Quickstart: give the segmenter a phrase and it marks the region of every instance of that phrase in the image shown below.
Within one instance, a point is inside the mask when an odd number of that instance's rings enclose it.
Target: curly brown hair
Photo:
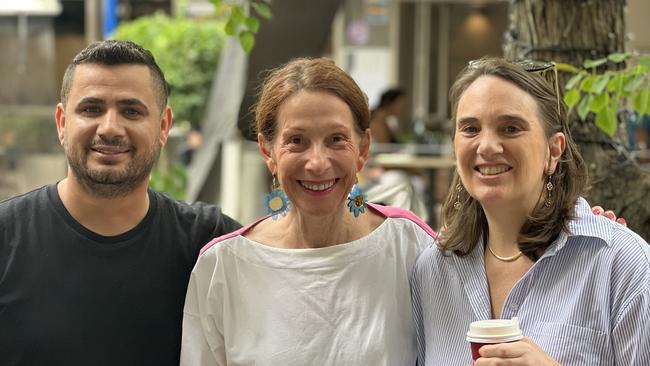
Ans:
[[[534,262],[562,231],[567,231],[567,221],[573,218],[576,199],[588,189],[588,179],[586,165],[570,133],[567,123],[567,109],[565,104],[560,100],[555,88],[542,76],[534,72],[528,72],[521,66],[496,58],[484,58],[469,64],[459,75],[450,90],[450,99],[452,107],[452,121],[456,122],[457,109],[460,98],[470,85],[481,76],[490,75],[509,81],[532,96],[537,103],[546,137],[562,131],[566,138],[566,146],[552,179],[554,186],[552,204],[548,208],[541,201],[533,210],[522,227],[518,237],[519,249]],[[440,249],[452,251],[459,256],[469,254],[482,239],[487,242],[489,234],[487,219],[480,203],[469,195],[465,189],[456,190],[461,181],[457,172],[452,179],[452,188],[448,193],[442,208],[442,229],[439,238]],[[455,209],[454,205],[457,200],[462,204],[461,209]]]

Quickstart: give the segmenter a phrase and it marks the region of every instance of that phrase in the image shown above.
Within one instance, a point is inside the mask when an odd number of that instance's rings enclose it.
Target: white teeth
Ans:
[[[483,166],[485,167],[479,167],[479,171],[484,175],[496,175],[504,172],[508,170],[510,168],[506,166],[493,166],[487,167]]]
[[[322,191],[327,189],[331,187],[335,182],[335,179],[331,181],[326,183],[316,184],[312,184],[301,181],[300,184],[304,187],[310,190],[315,191]]]

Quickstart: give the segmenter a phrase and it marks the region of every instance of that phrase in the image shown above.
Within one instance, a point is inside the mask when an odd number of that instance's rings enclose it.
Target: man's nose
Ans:
[[[119,112],[109,109],[104,115],[99,118],[97,130],[97,135],[107,139],[111,139],[111,138],[124,135],[124,128],[120,120]]]

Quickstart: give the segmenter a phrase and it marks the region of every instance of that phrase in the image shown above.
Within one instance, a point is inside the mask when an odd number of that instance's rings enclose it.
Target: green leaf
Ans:
[[[240,44],[245,52],[248,53],[252,50],[253,46],[254,46],[255,40],[253,33],[249,31],[241,31],[239,34],[239,40]]]
[[[583,77],[587,74],[583,72],[580,72],[571,77],[567,82],[564,89],[568,90],[573,89],[583,78]]]
[[[232,8],[231,15],[231,19],[237,24],[242,24],[244,23],[246,18],[246,14],[242,5],[234,5]]]
[[[132,21],[120,22],[115,34],[116,39],[132,40],[146,48],[152,52],[165,75],[172,91],[169,97],[169,105],[173,108],[175,124],[184,121],[200,122],[203,118],[206,104],[221,51],[226,42],[227,36],[224,29],[227,20],[207,19],[189,19],[182,17],[170,17],[161,13],[148,16],[140,17]],[[226,1],[222,1],[223,8]]]
[[[595,96],[590,106],[590,111],[597,113],[603,109],[604,107],[609,105],[609,94],[605,93],[603,93]]]
[[[622,90],[623,84],[623,76],[620,74],[615,74],[609,81],[607,87],[607,91],[610,92],[619,92]]]
[[[641,57],[639,60],[639,64],[644,66],[646,69],[650,69],[650,55],[648,55]]]
[[[210,4],[211,2],[215,7],[219,7],[221,5],[222,1],[223,0],[210,0]]]
[[[563,99],[570,111],[577,104],[580,99],[581,94],[580,93],[577,89],[572,89],[565,93]]]
[[[257,14],[258,14],[263,18],[267,19],[271,19],[272,18],[272,14],[270,8],[267,4],[263,3],[255,2],[251,2],[251,6],[253,7]]]
[[[583,65],[585,69],[595,68],[604,64],[607,62],[607,58],[600,58],[602,59],[590,60],[586,60]]]
[[[607,58],[611,61],[615,63],[619,63],[624,61],[631,55],[628,53],[613,53],[607,56]]]
[[[227,35],[232,36],[236,34],[236,26],[235,22],[233,18],[230,18],[226,24],[224,28],[224,30]]]
[[[585,121],[591,108],[591,104],[593,100],[593,95],[591,94],[586,94],[580,101],[578,104],[578,109],[577,111],[579,116],[581,120]]]
[[[636,90],[642,84],[646,77],[645,74],[640,73],[642,74],[637,74],[633,77],[630,77],[625,83],[624,89],[622,89],[626,92],[632,92]]]
[[[592,90],[591,91],[595,94],[601,94],[605,89],[610,78],[610,74],[604,74],[596,76],[595,80],[592,86]]]
[[[582,82],[580,88],[583,91],[587,93],[591,92],[593,88],[593,85],[596,79],[596,76],[592,75],[588,75]]]
[[[245,22],[246,28],[250,31],[256,34],[259,28],[259,21],[254,17],[250,16],[246,18]]]
[[[648,90],[643,90],[635,95],[632,99],[632,105],[633,109],[641,114],[645,113],[650,97],[650,91]]]
[[[613,137],[616,131],[617,125],[616,113],[610,108],[606,108],[597,113],[596,116],[595,123],[597,127],[611,137]]]

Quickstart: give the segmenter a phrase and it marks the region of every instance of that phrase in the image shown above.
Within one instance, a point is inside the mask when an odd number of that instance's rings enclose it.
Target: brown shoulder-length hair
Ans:
[[[276,133],[276,119],[279,108],[289,97],[303,90],[328,92],[344,101],[350,109],[354,117],[356,130],[361,135],[369,127],[370,119],[370,113],[366,96],[353,79],[330,60],[325,58],[297,58],[271,71],[262,84],[255,109],[255,122],[256,132],[261,133],[266,141],[273,141]]]
[[[551,199],[552,205],[548,208],[541,202],[536,206],[521,229],[518,239],[519,249],[534,262],[557,237],[561,231],[567,231],[567,222],[574,216],[574,208],[577,198],[586,191],[588,184],[587,170],[576,144],[571,137],[567,122],[567,107],[556,93],[556,89],[542,76],[534,72],[528,72],[521,66],[496,58],[484,58],[469,64],[459,75],[450,90],[450,98],[452,109],[452,121],[456,123],[458,103],[462,95],[471,84],[480,77],[486,75],[498,77],[512,83],[532,96],[537,103],[539,115],[547,139],[555,133],[562,132],[566,137],[566,147],[551,178],[554,186]],[[445,250],[449,250],[458,255],[466,255],[474,249],[482,237],[486,243],[489,235],[486,216],[479,202],[470,196],[463,187],[459,176],[456,172],[442,208],[442,228],[440,238],[440,247]],[[462,205],[458,210],[453,207],[457,199]],[[540,179],[545,181],[546,177],[542,172]]]

